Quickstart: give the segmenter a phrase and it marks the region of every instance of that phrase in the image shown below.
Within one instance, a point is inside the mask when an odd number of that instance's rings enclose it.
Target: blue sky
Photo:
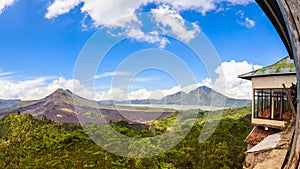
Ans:
[[[212,87],[228,96],[238,98],[250,98],[251,83],[236,78],[236,75],[273,63],[288,55],[285,48],[277,33],[263,12],[256,3],[249,0],[197,1],[198,0],[187,1],[181,0],[177,1],[161,0],[157,1],[145,0],[136,1],[128,0],[123,1],[113,0],[109,2],[96,2],[89,0],[76,0],[72,1],[48,0],[35,1],[25,0],[3,0],[0,4],[0,59],[0,84],[7,87],[0,89],[0,98],[7,99],[20,98],[24,100],[41,98],[52,92],[57,88],[70,88],[76,93],[83,96],[99,100],[112,98],[121,100],[128,97],[139,99],[153,97],[157,93],[164,95],[173,93],[180,90],[188,91],[203,84]],[[86,45],[96,43],[89,38],[97,32],[99,33],[97,45],[110,44],[109,40],[103,41],[104,37],[126,39],[113,47],[98,67],[94,75],[95,84],[94,93],[86,89],[83,83],[73,75],[77,60]],[[145,62],[152,63],[155,54],[165,58],[172,57],[180,59],[192,72],[194,79],[186,81],[184,73],[176,78],[172,77],[172,72],[164,72],[158,68],[163,59],[155,62],[152,69],[142,70],[133,70],[134,66]],[[213,64],[206,65],[190,50],[193,40],[199,44],[200,57],[205,59],[211,56],[204,51],[208,48],[202,45],[201,37],[197,40],[198,35],[207,37],[216,51],[219,61]],[[120,66],[131,57],[142,58],[138,63],[129,63],[125,66]],[[171,62],[164,67],[170,71],[180,70],[175,64]],[[105,51],[89,51],[96,55]],[[157,14],[164,14],[170,18],[165,18]],[[227,91],[223,91],[224,87],[224,78]],[[207,69],[211,69],[211,74],[207,74]],[[112,83],[114,78],[120,81]],[[154,33],[164,34],[160,36]],[[151,16],[146,17],[150,12]]]

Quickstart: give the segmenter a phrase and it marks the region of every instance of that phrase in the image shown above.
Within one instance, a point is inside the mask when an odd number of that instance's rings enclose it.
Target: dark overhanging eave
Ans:
[[[293,48],[291,42],[292,42],[290,38],[288,29],[286,26],[285,20],[283,16],[276,0],[256,0],[256,1],[268,17],[274,26],[282,40],[288,52],[290,57],[293,59]]]
[[[252,80],[252,76],[244,76],[240,75],[237,77],[243,79],[248,80]]]

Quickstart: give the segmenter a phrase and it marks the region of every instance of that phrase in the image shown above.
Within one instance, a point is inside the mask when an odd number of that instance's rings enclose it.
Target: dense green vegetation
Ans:
[[[199,143],[199,135],[203,126],[208,113],[214,112],[199,112],[197,121],[187,136],[176,146],[163,154],[148,158],[141,158],[137,159],[121,157],[110,153],[97,146],[85,133],[81,126],[73,124],[61,123],[54,122],[46,119],[39,120],[34,118],[30,115],[22,115],[12,114],[7,116],[0,120],[0,168],[136,168],[140,169],[145,168],[207,168],[241,168],[244,157],[243,153],[246,149],[246,145],[243,141],[251,129],[250,122],[245,116],[250,113],[251,107],[225,110],[223,117],[215,131],[209,139],[203,143]],[[112,123],[111,126],[116,130],[123,134],[133,137],[150,137],[163,132],[169,128],[176,120],[176,113],[163,120],[153,122],[153,126],[140,130],[131,127],[127,122]],[[211,123],[215,119],[210,119]]]

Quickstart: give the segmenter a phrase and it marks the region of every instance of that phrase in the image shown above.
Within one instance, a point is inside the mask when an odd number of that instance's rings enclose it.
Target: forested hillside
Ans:
[[[251,107],[232,109],[225,110],[223,117],[213,135],[205,143],[199,143],[199,135],[204,124],[206,115],[214,112],[199,112],[197,122],[193,127],[189,134],[176,146],[163,154],[154,157],[137,159],[121,157],[110,153],[104,150],[94,143],[85,133],[81,126],[75,124],[59,123],[46,119],[39,120],[34,118],[30,115],[23,115],[11,114],[0,120],[0,168],[140,168],[205,168],[209,169],[216,168],[241,168],[244,157],[243,153],[246,149],[246,145],[243,141],[251,129],[250,122],[245,116],[250,113]],[[126,122],[111,123],[111,126],[123,134],[133,137],[146,137],[153,136],[162,132],[170,126],[174,120],[174,114],[165,119],[153,122],[152,126],[141,130],[133,128]]]

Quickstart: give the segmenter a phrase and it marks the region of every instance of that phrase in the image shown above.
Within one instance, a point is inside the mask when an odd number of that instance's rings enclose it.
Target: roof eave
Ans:
[[[252,80],[252,78],[262,77],[273,76],[281,76],[292,75],[296,75],[296,73],[294,72],[290,72],[292,73],[288,73],[274,74],[260,75],[245,76],[241,75],[237,77],[243,79],[248,80]]]
[[[252,78],[251,76],[246,76],[240,75],[237,77],[245,80],[250,80],[251,82]]]

